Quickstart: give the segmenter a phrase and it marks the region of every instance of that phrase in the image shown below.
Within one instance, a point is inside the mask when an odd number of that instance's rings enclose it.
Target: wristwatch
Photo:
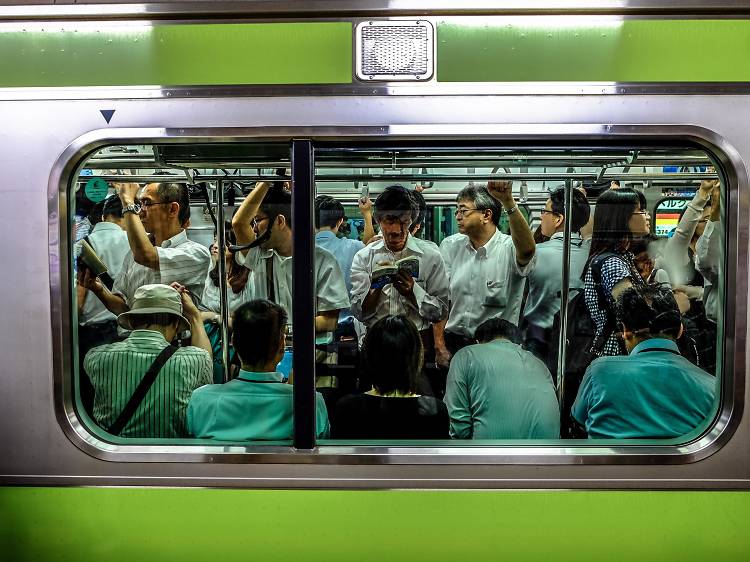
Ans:
[[[139,206],[134,203],[123,208],[122,213],[123,217],[125,213],[130,212],[134,213],[135,215],[139,214]]]
[[[516,205],[509,209],[507,209],[505,210],[506,214],[510,216],[518,211],[518,206]]]

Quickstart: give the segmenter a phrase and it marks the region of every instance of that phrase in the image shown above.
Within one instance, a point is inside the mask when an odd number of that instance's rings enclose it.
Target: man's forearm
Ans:
[[[517,211],[509,216],[509,224],[512,240],[515,247],[517,260],[520,265],[525,265],[531,261],[535,253],[536,245],[534,241],[533,234],[528,224],[520,212],[521,211]]]
[[[447,322],[447,318],[435,323],[432,327],[433,329],[434,344],[436,349],[446,349],[445,336],[445,329]]]
[[[191,341],[191,345],[204,349],[212,356],[212,346],[205,330],[204,324],[200,314],[190,318]]]
[[[232,228],[239,245],[245,245],[254,241],[255,237],[255,233],[250,222],[258,213],[261,204],[269,189],[270,184],[263,182],[258,182],[242,203],[235,214],[232,219]]]
[[[130,310],[125,300],[121,296],[113,294],[109,290],[102,286],[97,289],[93,289],[91,290],[95,295],[104,305],[109,311],[116,315],[121,314]]]
[[[372,213],[367,214],[363,215],[364,221],[364,227],[363,236],[362,240],[365,245],[375,236]]]

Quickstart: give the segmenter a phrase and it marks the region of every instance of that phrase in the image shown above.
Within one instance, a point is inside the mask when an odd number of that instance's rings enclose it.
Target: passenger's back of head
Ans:
[[[364,374],[372,382],[375,389],[382,394],[397,392],[406,394],[416,392],[418,378],[423,362],[423,347],[421,338],[414,324],[405,315],[383,317],[369,328],[362,347],[362,359]]]
[[[570,213],[571,229],[574,232],[578,232],[589,220],[591,211],[589,203],[584,193],[577,189],[572,189],[572,212]],[[565,216],[565,188],[559,188],[549,193],[553,212],[554,213]]]
[[[287,325],[287,315],[283,308],[277,304],[268,300],[256,299],[241,305],[233,314],[233,335],[232,340],[236,351],[244,365],[258,367],[273,361],[279,355],[279,351],[283,352],[283,341]]]
[[[671,339],[678,339],[682,325],[680,312],[671,288],[657,283],[644,286],[633,286],[625,289],[616,301],[618,320],[627,331],[631,332],[640,339],[646,339],[658,337],[665,337]]]
[[[320,195],[315,198],[314,207],[314,227],[318,229],[327,227],[333,229],[345,218],[345,213],[343,205],[339,201],[332,197],[327,195]]]
[[[498,318],[492,318],[479,325],[475,333],[475,338],[478,343],[487,343],[499,338],[506,339],[517,344],[521,344],[521,336],[520,331],[516,325],[504,319]]]

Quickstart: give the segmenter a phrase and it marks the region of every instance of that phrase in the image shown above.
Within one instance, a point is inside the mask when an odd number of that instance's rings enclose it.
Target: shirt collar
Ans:
[[[412,251],[421,255],[423,251],[415,237],[408,233],[407,238],[407,242],[405,247]]]
[[[146,341],[160,344],[163,346],[168,344],[168,343],[162,333],[154,330],[140,329],[132,331],[128,337],[128,340],[132,342],[137,341]]]
[[[486,254],[490,248],[497,244],[504,235],[500,230],[496,227],[493,235],[484,245],[479,248],[475,249],[472,244],[470,237],[466,234],[466,246],[470,251],[474,251],[478,254],[482,255],[486,255]]]
[[[316,234],[316,240],[327,240],[335,238],[337,238],[336,234],[332,231],[321,231]]]
[[[117,224],[105,221],[102,221],[93,226],[92,232],[98,232],[106,230],[121,230],[123,229],[119,226]]]
[[[576,242],[582,242],[582,240],[580,234],[575,232],[571,232],[571,241]],[[555,232],[550,238],[550,240],[557,239],[563,240],[564,238],[564,232]]]
[[[188,240],[187,235],[184,229],[172,237],[162,242],[161,247],[164,248],[176,247],[180,245]]]
[[[241,369],[237,378],[246,381],[258,381],[279,382],[283,382],[283,375],[277,371],[278,372],[254,372]]]
[[[634,347],[629,354],[634,355],[649,349],[670,349],[668,350],[679,352],[679,349],[675,341],[663,338],[651,338],[641,342]]]

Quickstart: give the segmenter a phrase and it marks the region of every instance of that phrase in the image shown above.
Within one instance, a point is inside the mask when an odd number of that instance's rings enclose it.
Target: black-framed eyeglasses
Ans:
[[[147,210],[151,207],[155,206],[171,204],[173,202],[153,202],[146,200],[140,202],[136,204],[139,213],[142,210]]]
[[[477,211],[483,211],[486,209],[474,208],[459,208],[454,211],[454,216],[457,217],[464,217],[466,216],[472,212]]]
[[[550,214],[555,215],[562,216],[561,214],[550,210],[545,209],[541,209],[541,214]]]
[[[254,217],[251,221],[251,226],[254,228],[258,227],[261,223],[267,220],[271,217],[265,216],[264,217],[257,218],[259,217]]]

